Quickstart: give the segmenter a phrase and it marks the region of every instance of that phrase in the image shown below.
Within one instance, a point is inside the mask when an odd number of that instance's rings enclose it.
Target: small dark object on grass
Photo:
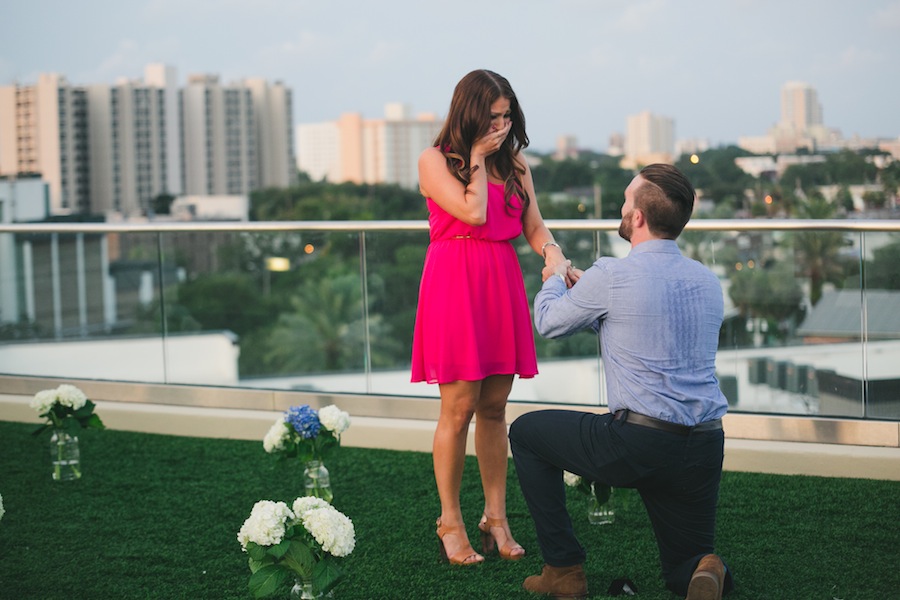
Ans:
[[[637,596],[637,586],[630,579],[624,578],[620,578],[612,581],[608,589],[607,594],[611,596]]]

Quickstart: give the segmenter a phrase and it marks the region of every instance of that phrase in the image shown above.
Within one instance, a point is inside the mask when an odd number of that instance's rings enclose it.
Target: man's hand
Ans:
[[[570,287],[579,281],[584,272],[583,270],[575,268],[576,267],[569,266],[566,277],[569,282],[571,283]]]
[[[549,278],[556,276],[561,276],[564,280],[568,288],[572,286],[580,277],[581,271],[573,268],[570,260],[566,260],[546,265],[542,270],[542,281],[545,281]]]

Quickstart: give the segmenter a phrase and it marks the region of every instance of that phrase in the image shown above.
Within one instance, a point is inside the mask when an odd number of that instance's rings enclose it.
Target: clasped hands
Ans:
[[[561,261],[551,262],[546,263],[542,271],[542,281],[546,281],[547,279],[558,275],[564,278],[567,288],[571,288],[580,278],[584,271],[573,267],[570,260],[566,259]]]

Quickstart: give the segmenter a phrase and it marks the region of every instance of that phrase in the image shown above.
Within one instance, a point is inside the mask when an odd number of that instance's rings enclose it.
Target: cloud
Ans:
[[[389,63],[397,59],[403,55],[404,49],[404,43],[393,41],[378,40],[371,48],[366,57],[366,61],[372,65],[379,65]]]
[[[95,78],[99,81],[104,81],[113,78],[124,76],[129,73],[132,73],[136,64],[140,70],[143,66],[143,60],[139,57],[140,49],[139,45],[135,40],[126,38],[119,41],[113,53],[104,58],[98,66],[93,71]]]
[[[596,68],[606,68],[616,64],[617,58],[616,53],[608,48],[596,46],[589,49],[587,56],[587,64]]]
[[[19,74],[15,72],[15,68],[13,62],[8,60],[0,55],[0,81],[5,82],[3,83],[14,81]]]
[[[243,0],[149,0],[144,3],[140,10],[142,18],[157,22],[175,21],[188,19],[195,20],[213,19],[217,15],[223,15],[245,19],[263,17],[276,17],[281,20],[298,17],[317,6],[312,0],[257,0],[250,2]]]
[[[849,46],[842,51],[838,62],[839,66],[846,69],[859,69],[875,65],[882,62],[883,56],[876,52],[866,49],[853,46]]]
[[[146,43],[142,43],[132,38],[124,38],[119,40],[111,53],[102,58],[97,66],[93,68],[86,66],[85,70],[76,74],[76,81],[93,83],[112,82],[121,78],[132,79],[141,79],[145,66],[152,63],[162,62],[174,65],[180,55],[178,42],[172,39],[165,38]]]
[[[265,64],[270,61],[281,63],[287,61],[291,63],[321,62],[321,57],[332,55],[340,50],[342,40],[305,30],[299,32],[288,40],[261,48],[257,54],[258,64]]]
[[[876,12],[872,18],[872,22],[877,28],[893,30],[900,30],[900,1],[896,1],[891,4],[882,8]]]
[[[628,4],[621,15],[616,19],[615,28],[631,32],[638,32],[643,31],[651,26],[654,21],[657,21],[668,4],[668,0],[647,0],[642,2]]]

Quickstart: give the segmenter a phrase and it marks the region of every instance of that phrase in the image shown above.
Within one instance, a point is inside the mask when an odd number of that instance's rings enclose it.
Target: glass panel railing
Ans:
[[[511,396],[511,401],[572,404],[594,406],[606,404],[602,365],[599,356],[598,336],[592,331],[582,331],[565,338],[552,340],[543,338],[534,330],[535,343],[538,357],[538,375],[532,379],[526,380],[516,379]],[[587,269],[601,253],[608,255],[612,252],[607,231],[564,231],[554,231],[554,237],[563,249],[567,257],[576,268]],[[522,237],[516,242],[526,288],[526,294],[530,306],[542,285],[543,260],[527,243]]]
[[[815,322],[832,320],[823,311],[836,295],[849,300],[858,314],[861,295],[859,275],[859,256],[854,247],[859,235],[847,231],[773,231],[733,232],[717,239],[717,258],[711,266],[722,279],[726,302],[726,318],[723,328],[718,361],[721,386],[734,410],[796,414],[862,415],[861,386],[842,388],[848,396],[840,409],[830,401],[832,389],[837,385],[831,375],[835,363],[860,366],[863,361],[859,326],[840,337],[816,329]]]
[[[364,382],[367,364],[365,311],[363,305],[360,233],[349,231],[232,231],[166,234],[163,239],[164,264],[172,264],[187,275],[164,292],[166,346],[169,363],[184,364],[175,354],[182,337],[205,338],[205,343],[218,350],[218,359],[204,360],[209,371],[226,362],[229,366],[220,373],[224,384],[259,388],[316,391],[365,392]],[[194,383],[195,376],[170,369],[169,383]],[[204,356],[191,353],[184,357],[188,363]]]
[[[429,235],[423,223],[192,224],[181,227],[78,224],[0,225],[0,373],[11,375],[425,397],[437,397],[438,386],[409,382],[409,360],[419,281]],[[693,222],[679,241],[683,252],[709,266],[720,277],[727,306],[716,370],[733,411],[900,419],[900,327],[898,321],[900,233],[894,223],[831,222],[833,227],[792,222]],[[511,401],[595,406],[608,404],[596,336],[586,331],[561,340],[546,340],[535,334],[540,375],[514,383]],[[625,256],[629,250],[611,222],[551,221],[549,225],[575,266],[586,269],[599,255]],[[540,287],[541,259],[520,237],[516,241],[529,304]]]
[[[863,235],[860,253],[863,258],[862,280],[864,292],[860,314],[863,334],[863,359],[858,379],[864,383],[865,416],[870,418],[900,420],[900,336],[900,232],[868,232]]]
[[[366,264],[366,295],[368,299],[369,353],[371,368],[365,391],[376,394],[438,397],[438,386],[410,382],[410,361],[420,279],[428,241],[428,231],[402,232],[379,231],[366,233],[364,237]]]

